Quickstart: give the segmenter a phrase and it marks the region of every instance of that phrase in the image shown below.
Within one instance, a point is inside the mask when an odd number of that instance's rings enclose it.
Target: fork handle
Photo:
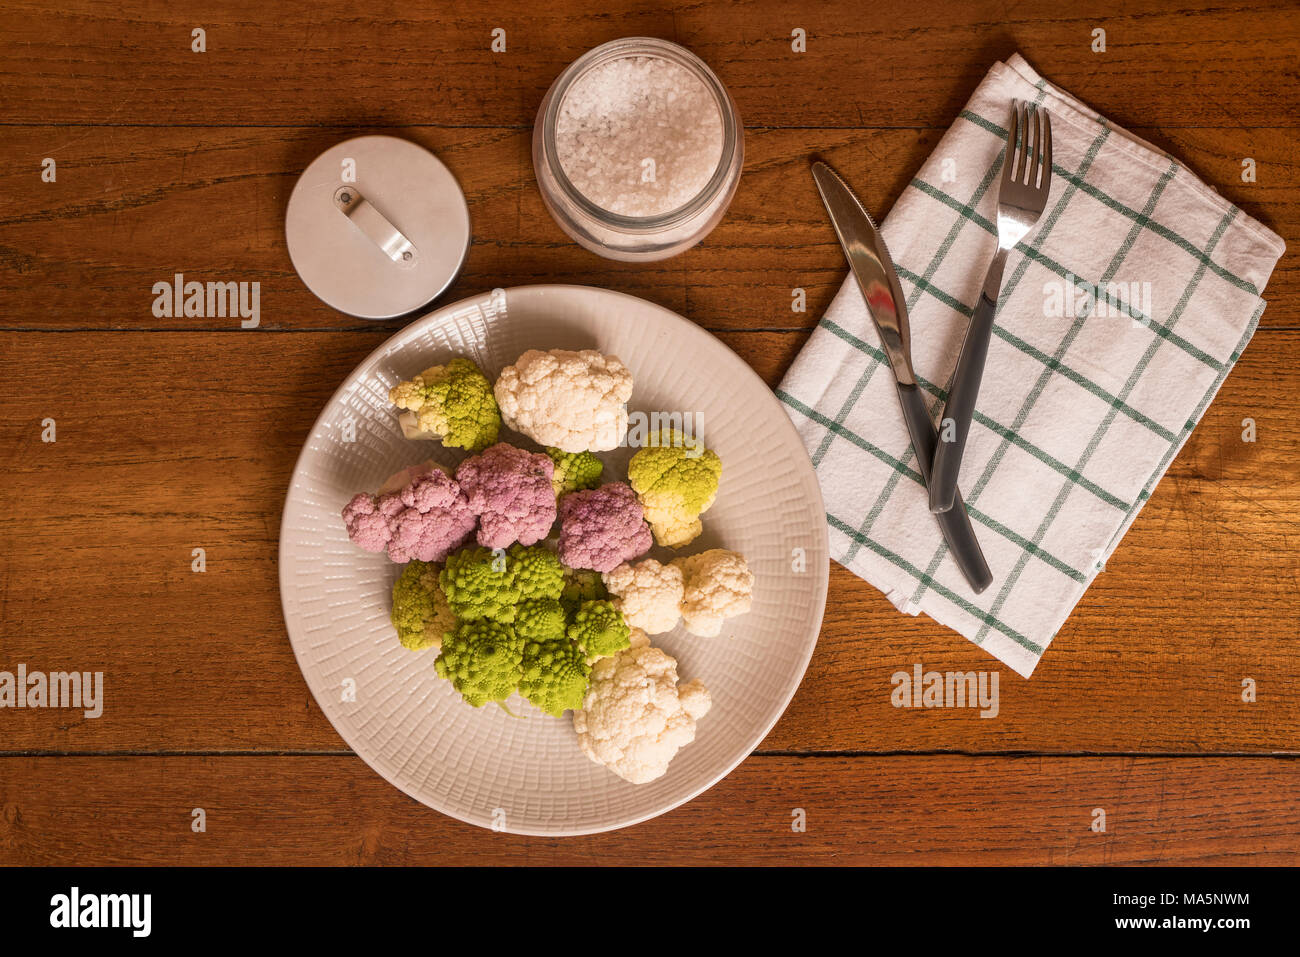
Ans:
[[[932,469],[929,506],[932,513],[941,514],[953,508],[957,490],[957,480],[986,361],[1007,252],[999,249],[990,266],[963,343],[945,405],[940,417],[939,436]],[[951,429],[951,439],[944,440]]]

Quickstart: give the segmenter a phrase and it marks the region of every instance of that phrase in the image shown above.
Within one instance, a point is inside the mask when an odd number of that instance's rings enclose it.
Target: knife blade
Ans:
[[[820,160],[812,165],[813,176],[835,231],[876,328],[894,377],[900,404],[923,481],[928,489],[938,433],[916,380],[910,352],[910,329],[905,298],[884,239],[860,201],[839,175]],[[982,593],[993,580],[959,491],[951,510],[933,514],[954,559],[973,591]]]

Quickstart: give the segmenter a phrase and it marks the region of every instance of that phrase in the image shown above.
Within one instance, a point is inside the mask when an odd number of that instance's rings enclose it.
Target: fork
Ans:
[[[940,434],[932,469],[929,506],[932,513],[941,513],[952,509],[956,493],[958,474],[984,369],[1006,261],[1010,250],[1021,241],[1045,210],[1051,183],[1052,145],[1050,117],[1044,107],[1029,108],[1024,102],[1014,101],[997,204],[998,249],[989,266],[978,303],[973,312],[940,421]]]

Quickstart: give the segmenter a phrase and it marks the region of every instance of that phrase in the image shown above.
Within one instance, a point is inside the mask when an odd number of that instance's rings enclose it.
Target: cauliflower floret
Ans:
[[[679,749],[694,741],[697,721],[712,707],[708,690],[697,680],[678,686],[676,660],[659,649],[651,647],[646,633],[633,629],[630,646],[613,657],[601,659],[594,665],[582,709],[573,713],[573,724],[581,748],[593,762],[603,765],[632,784],[646,783],[662,776]]]
[[[547,352],[529,350],[503,370],[495,385],[495,396],[506,425],[539,443],[569,453],[612,450],[622,442],[628,425],[626,405],[633,391],[632,374],[616,356],[604,356],[596,350],[571,351],[558,349]]]
[[[672,564],[664,565],[653,559],[646,559],[634,565],[624,563],[603,575],[603,580],[618,609],[629,626],[640,629],[651,635],[666,633],[675,627],[680,617],[680,605],[683,597],[684,583],[682,569]]]
[[[372,552],[386,551],[393,562],[405,563],[413,559],[429,562],[442,561],[450,551],[465,543],[473,532],[477,520],[460,485],[444,471],[435,467],[416,466],[404,470],[385,482],[382,494],[357,493],[344,508],[342,517],[350,539],[357,546]]]
[[[686,630],[695,635],[703,637],[713,637],[719,635],[724,620],[746,613],[751,609],[754,577],[743,555],[723,549],[714,549],[695,555],[676,559],[671,563],[680,569],[683,575],[684,589],[680,609]]]
[[[643,509],[632,489],[624,483],[608,483],[597,489],[572,492],[561,499],[559,509],[561,528],[558,543],[558,554],[564,565],[576,569],[589,569],[603,573],[648,551],[653,543],[651,531],[643,517]]]
[[[456,471],[456,480],[467,497],[469,509],[479,518],[477,540],[480,545],[490,548],[504,548],[515,542],[530,546],[546,537],[556,519],[556,501],[551,483],[554,465],[548,456],[523,450],[504,443],[499,443],[462,462]]]
[[[433,470],[441,471],[448,475],[452,474],[450,470],[431,460],[426,461],[402,469],[392,475],[380,486],[374,495],[381,496],[391,492],[399,491],[421,476]]]
[[[669,429],[659,432],[650,444],[633,455],[628,465],[628,480],[640,499],[657,543],[662,546],[680,548],[697,538],[702,532],[701,514],[714,503],[723,466],[719,456],[697,439],[691,440],[678,430]]]
[[[501,419],[490,382],[473,362],[464,358],[454,358],[445,365],[431,367],[410,380],[401,382],[389,391],[389,401],[400,409],[407,410],[398,417],[406,438],[439,438],[444,446],[463,448],[475,453],[496,442]]]
[[[440,566],[413,559],[405,567],[393,586],[391,619],[402,645],[411,650],[429,649],[440,650],[445,634],[455,630],[457,620],[439,583]]]

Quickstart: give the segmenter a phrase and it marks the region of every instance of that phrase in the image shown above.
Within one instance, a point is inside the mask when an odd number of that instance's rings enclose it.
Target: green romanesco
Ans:
[[[712,505],[717,492],[722,468],[721,460],[715,452],[706,449],[698,439],[688,439],[678,429],[661,430],[654,442],[633,455],[628,466],[628,480],[638,496],[657,543],[663,546],[679,548],[693,541],[703,531],[699,515]]]
[[[526,642],[541,642],[566,639],[566,613],[560,602],[554,599],[544,598],[524,601],[517,607],[514,628],[518,636]]]
[[[440,439],[443,445],[478,452],[495,443],[501,423],[501,417],[490,382],[473,362],[464,358],[453,358],[446,365],[430,367],[410,380],[401,382],[389,391],[389,402],[409,413],[400,419],[409,438],[411,431]]]
[[[543,546],[515,545],[505,551],[469,546],[449,555],[437,580],[450,623],[442,640],[442,651],[435,664],[439,675],[450,679],[471,706],[506,699],[516,689],[541,709],[556,716],[582,705],[590,673],[589,661],[628,647],[630,631],[619,612],[605,599],[606,589],[596,573],[566,571],[553,551]],[[436,566],[428,565],[424,571],[410,573],[412,580],[428,581]]]
[[[491,701],[504,701],[517,689],[521,678],[524,644],[509,625],[486,619],[463,622],[444,639],[441,652],[434,665],[439,676],[449,679],[467,702],[475,708]]]
[[[600,573],[584,569],[566,569],[564,585],[560,600],[568,615],[573,615],[584,601],[603,599],[608,598],[608,592]]]
[[[508,551],[509,567],[515,577],[516,587],[519,593],[519,600],[536,599],[559,599],[564,586],[564,567],[554,552],[540,545],[528,546],[515,544]]]
[[[507,551],[474,546],[464,548],[448,556],[440,581],[452,612],[461,619],[474,620],[486,618],[509,624],[515,621],[517,606],[523,601],[545,599],[558,600],[564,587],[564,568],[555,554],[543,546],[524,546],[516,544]]]
[[[567,630],[568,639],[590,660],[613,655],[630,645],[630,629],[619,612],[609,600],[592,600],[583,602],[574,614]]]
[[[457,620],[439,583],[440,565],[413,559],[405,567],[393,586],[391,619],[402,645],[409,649],[440,648],[445,634],[456,629]]]
[[[462,549],[449,555],[440,576],[440,582],[451,610],[458,618],[466,620],[491,619],[508,624],[514,621],[517,605],[523,597],[519,588],[517,569],[505,552],[475,546]]]
[[[591,670],[582,652],[562,637],[554,640],[528,642],[524,647],[520,680],[518,687],[521,694],[540,709],[555,717],[561,717],[566,709],[581,709],[589,681]]]
[[[554,463],[552,483],[557,499],[570,492],[597,488],[604,468],[601,462],[592,452],[566,453],[559,449],[549,447],[544,450]]]

